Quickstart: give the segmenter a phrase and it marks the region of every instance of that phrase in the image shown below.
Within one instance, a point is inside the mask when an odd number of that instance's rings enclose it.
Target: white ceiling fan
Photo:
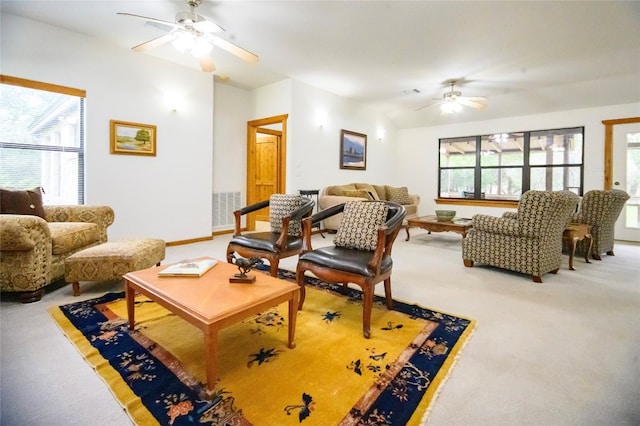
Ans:
[[[439,101],[437,103],[421,107],[414,111],[419,111],[428,108],[440,105],[441,111],[444,114],[454,113],[462,110],[464,105],[476,109],[483,109],[487,107],[484,103],[488,98],[480,96],[472,97],[463,97],[461,92],[454,89],[457,80],[450,80],[448,83],[451,89],[443,94],[442,98],[433,98],[433,100]]]
[[[199,6],[203,0],[186,0],[190,11],[177,13],[174,23],[154,18],[123,12],[118,12],[119,15],[130,16],[146,20],[148,24],[169,32],[161,36],[137,45],[131,48],[137,52],[144,52],[153,48],[172,42],[173,46],[182,52],[187,52],[198,58],[203,72],[215,72],[215,65],[209,53],[215,45],[241,58],[250,63],[257,63],[259,60],[258,56],[230,42],[219,37],[213,33],[224,32],[223,28],[195,12],[195,8]]]

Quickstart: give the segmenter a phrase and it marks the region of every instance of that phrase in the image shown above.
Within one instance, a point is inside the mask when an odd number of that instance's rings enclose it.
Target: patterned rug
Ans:
[[[426,417],[429,407],[475,326],[475,321],[396,301],[393,310],[387,309],[382,298],[377,297],[372,314],[371,339],[362,337],[362,315],[361,292],[352,288],[344,293],[341,287],[308,277],[307,295],[303,310],[298,313],[295,350],[287,347],[287,303],[283,304],[221,331],[218,340],[218,380],[213,394],[204,391],[203,335],[198,329],[140,295],[136,300],[136,330],[127,330],[125,293],[108,293],[102,297],[52,308],[50,312],[61,328],[105,382],[136,424],[189,425],[253,425],[420,424]],[[280,278],[295,280],[295,273],[280,270]]]

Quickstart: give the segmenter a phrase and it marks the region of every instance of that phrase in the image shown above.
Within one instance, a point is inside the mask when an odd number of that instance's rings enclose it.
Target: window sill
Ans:
[[[479,206],[488,207],[513,208],[518,208],[518,201],[507,200],[503,201],[501,200],[479,199],[470,199],[448,198],[437,198],[435,200],[436,204],[463,205]]]

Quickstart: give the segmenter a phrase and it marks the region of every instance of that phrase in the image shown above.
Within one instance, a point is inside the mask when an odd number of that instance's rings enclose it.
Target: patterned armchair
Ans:
[[[33,214],[0,214],[0,285],[2,292],[19,292],[19,300],[24,303],[37,301],[41,299],[44,293],[44,287],[64,277],[65,269],[64,260],[69,256],[84,249],[107,241],[107,229],[114,221],[114,211],[108,206],[67,205],[69,206],[43,206],[43,217]]]
[[[279,259],[301,254],[302,250],[302,230],[301,219],[311,215],[315,203],[312,199],[292,194],[272,194],[270,199],[247,206],[234,212],[235,220],[235,229],[233,238],[228,245],[226,253],[227,261],[231,264],[235,253],[244,257],[258,257],[269,260],[271,275],[277,278]],[[270,224],[271,230],[267,232],[255,232],[242,234],[241,225],[242,216],[262,209],[269,207]]]
[[[591,254],[594,259],[601,260],[601,253],[606,253],[609,255],[614,255],[613,249],[614,245],[614,233],[615,223],[626,202],[631,197],[627,193],[621,190],[611,189],[613,190],[592,190],[585,193],[580,205],[578,212],[574,213],[571,218],[572,222],[588,224],[591,226],[591,234],[593,242]],[[583,253],[586,249],[584,246],[584,241],[580,241],[577,246],[577,250]]]
[[[504,269],[531,275],[534,282],[542,283],[541,275],[548,272],[557,273],[562,261],[562,234],[579,201],[579,197],[570,191],[527,191],[520,200],[517,213],[507,212],[501,217],[497,217],[477,214],[473,216],[473,227],[463,241],[462,255],[465,266],[472,267],[475,261]]]

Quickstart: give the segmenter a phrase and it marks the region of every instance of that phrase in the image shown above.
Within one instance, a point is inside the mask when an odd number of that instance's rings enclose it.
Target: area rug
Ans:
[[[203,338],[201,331],[143,296],[136,297],[136,330],[128,331],[124,293],[110,293],[98,298],[51,308],[50,312],[64,332],[105,382],[137,425],[282,425],[419,424],[423,422],[438,391],[476,325],[474,321],[395,300],[393,311],[387,309],[382,298],[377,297],[372,314],[371,339],[362,337],[362,308],[360,291],[329,284],[309,276],[304,309],[298,313],[295,349],[287,348],[287,303],[283,304],[221,331],[218,340],[218,379],[213,392],[207,392],[203,382],[205,378]],[[280,278],[295,280],[293,272],[280,271]]]

